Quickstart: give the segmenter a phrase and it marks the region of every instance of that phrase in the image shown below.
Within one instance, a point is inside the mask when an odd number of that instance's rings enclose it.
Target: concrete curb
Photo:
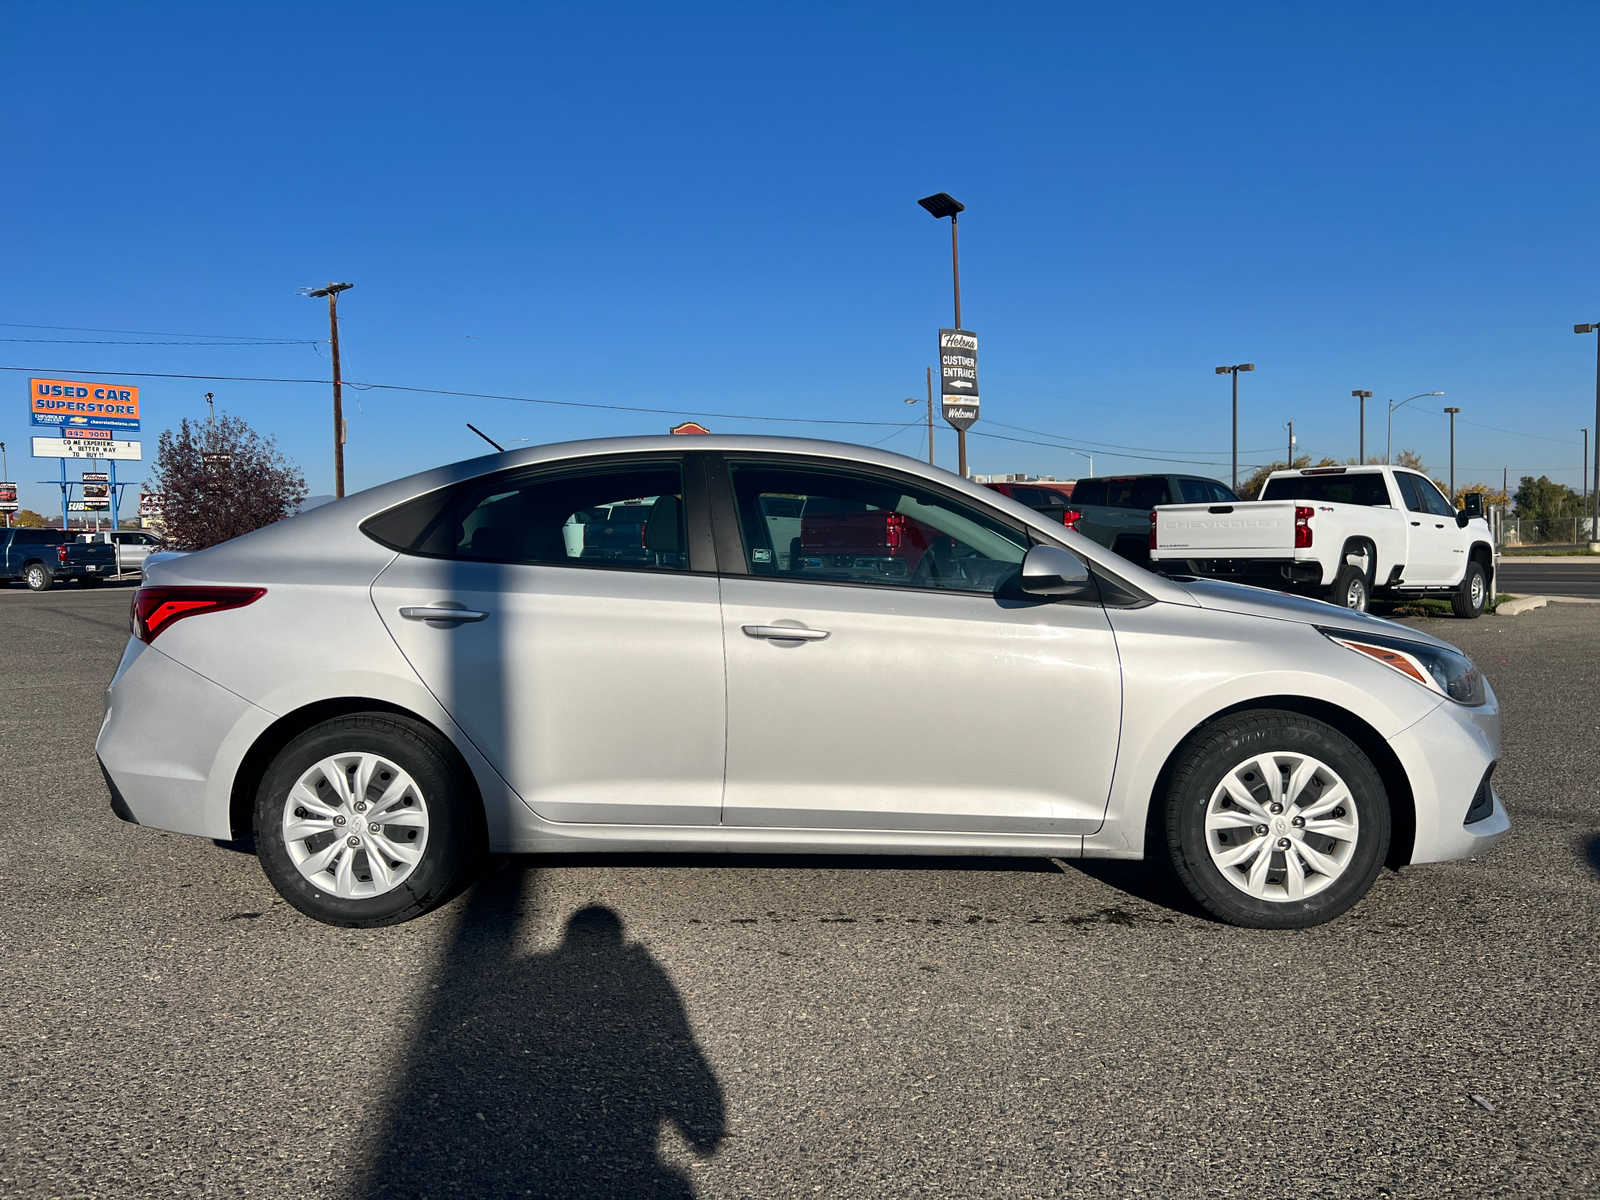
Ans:
[[[1583,563],[1600,565],[1600,555],[1584,554],[1556,555],[1529,555],[1501,554],[1500,562],[1521,565]]]
[[[1495,613],[1499,615],[1516,616],[1537,609],[1545,607],[1548,603],[1548,598],[1541,595],[1533,595],[1513,598],[1502,602],[1496,606]]]

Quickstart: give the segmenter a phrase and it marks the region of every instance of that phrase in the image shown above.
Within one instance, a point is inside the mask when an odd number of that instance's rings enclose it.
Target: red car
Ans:
[[[991,482],[984,485],[1054,519],[1059,519],[1069,528],[1073,528],[1079,516],[1070,503],[1075,486],[1073,482],[1035,480],[1023,482]]]

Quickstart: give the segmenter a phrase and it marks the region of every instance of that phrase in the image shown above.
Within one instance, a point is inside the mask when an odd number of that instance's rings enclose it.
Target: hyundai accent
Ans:
[[[1222,582],[1158,576],[997,492],[898,455],[820,441],[714,435],[597,440],[523,449],[446,466],[369,490],[204,551],[153,563],[133,601],[132,636],[109,688],[97,748],[117,815],[146,826],[216,839],[251,839],[270,883],[302,913],[347,927],[396,923],[438,906],[468,882],[483,852],[637,851],[828,852],[1139,858],[1157,850],[1205,910],[1240,926],[1302,927],[1331,919],[1360,900],[1382,868],[1470,857],[1502,838],[1510,822],[1491,781],[1501,734],[1495,694],[1464,654],[1417,630],[1319,602]]]

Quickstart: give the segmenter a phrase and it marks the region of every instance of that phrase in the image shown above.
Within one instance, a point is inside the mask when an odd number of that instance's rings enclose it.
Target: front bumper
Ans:
[[[271,722],[270,714],[143,643],[132,641],[106,695],[106,711],[95,750],[108,784],[113,812],[122,819],[169,831],[223,840],[232,838],[229,807],[232,775],[241,738]]]
[[[1493,786],[1491,770],[1500,755],[1500,714],[1492,690],[1486,705],[1472,709],[1447,701],[1389,741],[1399,759],[1412,786],[1416,821],[1411,864],[1448,861],[1472,856],[1491,848],[1511,830],[1509,815]]]

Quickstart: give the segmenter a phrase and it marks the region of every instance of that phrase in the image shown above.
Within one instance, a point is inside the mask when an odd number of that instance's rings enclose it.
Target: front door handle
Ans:
[[[1411,521],[1410,524],[1415,527],[1420,527],[1421,523],[1420,521]]]
[[[824,640],[830,636],[830,632],[801,626],[765,625],[743,625],[742,630],[748,637],[771,640],[816,641]]]
[[[472,610],[451,602],[442,602],[426,606],[403,607],[398,610],[403,619],[440,624],[482,621],[489,615],[486,611]]]

